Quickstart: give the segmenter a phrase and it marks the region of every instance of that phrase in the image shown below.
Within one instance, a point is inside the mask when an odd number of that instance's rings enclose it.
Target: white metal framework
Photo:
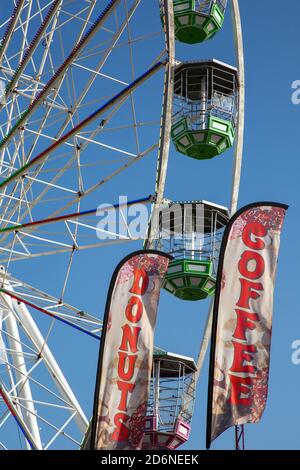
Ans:
[[[0,259],[1,266],[0,278],[0,449],[65,449],[78,448],[86,431],[89,418],[85,413],[58,361],[69,355],[68,342],[73,329],[97,342],[101,331],[100,318],[67,304],[68,290],[79,252],[135,240],[133,235],[106,231],[114,239],[99,237],[106,230],[98,229],[95,208],[112,194],[108,188],[118,185],[126,190],[126,174],[151,159],[157,162],[154,202],[146,247],[152,247],[154,234],[157,229],[159,208],[163,202],[169,152],[174,82],[175,53],[173,0],[164,0],[165,14],[161,21],[158,4],[153,9],[157,14],[145,21],[144,7],[148,0],[2,0],[0,27]],[[240,85],[239,115],[232,195],[232,213],[236,209],[240,177],[243,135],[244,91],[242,37],[237,0],[232,0],[234,29],[236,37]],[[41,281],[54,266],[52,259],[58,260],[55,268],[62,278],[59,290],[43,292]],[[197,366],[200,372],[210,332],[210,315]],[[144,106],[143,96],[151,97],[151,106]],[[28,279],[35,273],[35,288]],[[120,188],[113,194],[120,195]],[[19,271],[22,262],[25,268]]]
[[[162,198],[167,162],[171,108],[174,40],[170,21],[164,31],[159,15],[145,23],[143,7],[148,0],[2,0],[1,5],[0,46],[0,262],[2,266],[0,284],[0,449],[65,449],[78,448],[87,429],[88,420],[55,355],[63,362],[62,353],[69,356],[68,339],[75,329],[97,343],[100,339],[101,319],[68,304],[66,300],[78,252],[135,240],[128,230],[128,235],[107,231],[108,238],[96,236],[106,231],[97,227],[97,204],[107,201],[106,187],[114,185],[114,181],[147,158],[155,160],[159,152],[156,189],[157,202]],[[35,273],[36,286],[52,267],[52,257],[58,260],[56,269],[63,274],[59,291],[55,293],[31,286],[26,277]],[[15,277],[17,261],[25,265],[20,281]],[[148,108],[143,105],[142,96],[151,94],[152,106]],[[42,271],[37,261],[44,259]],[[162,100],[163,116],[160,121]]]

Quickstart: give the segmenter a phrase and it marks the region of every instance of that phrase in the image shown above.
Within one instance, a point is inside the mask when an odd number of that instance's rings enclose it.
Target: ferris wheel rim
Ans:
[[[232,21],[234,33],[236,53],[238,73],[239,75],[239,97],[238,110],[237,139],[234,152],[234,159],[232,175],[231,203],[230,210],[231,217],[235,214],[237,210],[239,193],[241,180],[241,173],[243,153],[244,131],[245,109],[245,78],[244,53],[242,27],[239,4],[239,0],[232,0]],[[196,382],[198,382],[200,378],[202,369],[211,338],[213,317],[214,298],[211,299],[203,335],[200,342],[200,346],[197,359],[197,365]]]
[[[156,202],[154,205],[151,219],[154,223],[149,228],[149,235],[145,246],[151,246],[151,242],[155,228],[155,212],[163,200],[169,149],[168,146],[170,142],[170,133],[167,128],[166,122],[171,113],[170,108],[172,88],[172,74],[174,70],[175,58],[175,50],[174,32],[166,31],[167,46],[167,50],[169,54],[168,61],[166,65],[165,82],[165,91],[164,96],[165,98],[163,118],[165,119],[165,124],[162,124],[161,127],[165,134],[161,137],[161,142],[159,146],[159,154],[157,168],[156,191]],[[243,124],[244,110],[240,114],[240,120],[236,150],[232,192],[231,209],[233,213],[237,203],[237,197],[239,189],[241,170],[242,142],[243,130]],[[173,7],[173,0],[164,0],[169,25],[173,25],[172,17]],[[232,0],[232,6],[238,8],[238,0]],[[209,329],[209,317],[206,331]],[[240,106],[243,102],[243,99],[240,99]],[[13,192],[11,197],[15,197],[15,192]],[[244,79],[242,80],[242,86],[244,87]],[[239,61],[239,70],[241,70],[241,66]],[[19,0],[18,5],[23,2]],[[234,10],[236,15],[238,10]],[[138,5],[140,0],[135,3]],[[244,88],[241,90],[244,94]],[[30,191],[31,185],[27,191]],[[108,4],[113,4],[113,1]],[[80,206],[80,199],[78,203]]]
[[[157,146],[158,145],[150,147],[140,154],[132,156],[132,163],[134,163],[140,159],[144,156],[143,154],[144,152],[146,156],[148,151],[154,151]],[[133,6],[130,13],[133,14],[141,2],[141,0],[136,0],[133,4]],[[9,144],[9,140],[13,137],[13,134],[9,134],[10,131],[8,129],[8,136],[9,136],[4,142],[5,146]],[[4,225],[6,224],[7,227],[7,222],[10,218],[9,215],[9,211],[6,210],[5,214],[7,214],[7,217],[5,217],[6,221],[4,221]],[[15,188],[13,188],[13,192],[10,194],[7,195],[12,198],[17,196],[16,195]],[[63,2],[61,1],[57,1],[54,3],[52,3],[52,7],[54,4],[59,10],[59,5]],[[109,4],[111,6],[116,3],[120,3],[120,1],[118,0],[116,1],[110,1]],[[23,2],[19,1],[18,5],[22,6],[21,5],[22,2],[25,6],[29,4],[25,0]],[[21,297],[20,296],[18,300],[16,297],[18,297],[19,296],[15,295],[15,302],[21,299],[26,300]],[[7,294],[9,293],[8,292],[1,292],[1,298]],[[57,427],[56,432],[59,434],[63,430],[58,428]],[[91,1],[91,5],[95,6],[96,2],[95,0]],[[36,82],[36,83],[37,88],[41,82],[42,84],[41,80],[40,80]],[[30,184],[28,184],[28,193],[30,192],[31,188]],[[13,169],[18,167],[18,165],[14,163],[13,165]],[[83,34],[84,28],[83,26],[81,33],[80,31],[79,36]],[[9,275],[5,274],[5,278],[8,283],[8,276]],[[124,169],[128,168],[128,164],[124,164]],[[52,103],[48,102],[49,106],[49,110],[52,105]],[[162,62],[161,61],[161,66],[165,66],[166,64]],[[117,42],[119,38],[118,39],[117,34],[115,38],[116,42]],[[26,198],[26,193],[27,192],[23,193],[23,197]],[[49,3],[43,8],[49,7],[50,3]],[[29,52],[27,56],[28,61],[30,60],[29,56]],[[3,138],[0,144],[1,145],[3,146]],[[22,404],[18,404],[18,406],[22,408]],[[124,30],[126,27],[126,25],[124,21]],[[2,187],[4,193],[6,188]],[[25,380],[29,380],[29,377],[26,377]],[[22,234],[20,231],[20,236],[22,239]],[[43,86],[43,84],[40,86],[45,87],[45,83]],[[34,150],[36,143],[35,145],[34,143],[33,148]],[[13,129],[13,133],[14,133],[16,129]],[[38,443],[37,447],[41,446]],[[128,24],[128,17],[127,19],[127,26]],[[46,47],[48,47],[48,45],[46,42]],[[47,449],[49,447],[48,446],[49,442],[47,445]],[[160,56],[158,59],[161,60]],[[9,126],[9,122],[7,127],[8,128]],[[38,172],[37,177],[37,179],[39,174]],[[88,19],[86,24],[88,24]],[[32,152],[31,150],[31,154],[32,156]],[[26,23],[23,24],[26,25]],[[13,161],[16,162],[16,160]],[[59,299],[56,300],[59,301]],[[121,26],[120,29],[121,31]],[[22,131],[21,134],[22,136]],[[4,138],[5,139],[5,135]]]

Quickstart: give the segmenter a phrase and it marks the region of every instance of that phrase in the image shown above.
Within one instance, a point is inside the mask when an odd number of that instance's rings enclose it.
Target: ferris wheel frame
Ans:
[[[0,297],[6,320],[9,324],[9,332],[12,350],[16,351],[9,373],[12,384],[11,391],[2,386],[0,393],[9,411],[4,417],[4,424],[10,415],[14,417],[20,430],[24,435],[27,448],[38,449],[49,448],[58,436],[64,433],[69,422],[68,418],[61,426],[56,428],[53,438],[45,446],[42,442],[37,423],[37,417],[29,383],[31,371],[24,368],[24,353],[18,329],[21,321],[37,351],[42,351],[40,360],[44,361],[49,372],[53,377],[60,394],[66,405],[71,409],[70,420],[76,419],[83,435],[89,423],[76,398],[32,317],[28,307],[49,311],[39,304],[40,300],[51,302],[51,306],[61,306],[60,300],[40,292],[19,280],[23,288],[21,294],[15,293],[15,281],[8,273],[4,273],[4,282]],[[164,68],[165,72],[163,96],[163,105],[160,129],[154,199],[147,238],[144,245],[146,249],[151,248],[157,228],[159,210],[163,202],[170,147],[175,59],[175,44],[173,0],[164,0],[166,14],[164,19],[165,53],[157,63],[114,96],[87,118],[76,125],[70,130],[66,132],[68,121],[64,123],[54,141],[48,148],[20,167],[14,168],[5,180],[0,183],[0,190],[5,192],[10,184],[16,181],[32,167],[43,162],[53,151],[73,138],[86,126],[114,107],[122,104],[140,84],[157,71]],[[244,124],[244,64],[242,32],[238,0],[232,0],[232,13],[239,77],[239,102],[237,131],[232,184],[231,215],[237,208],[241,171]],[[54,85],[58,91],[60,84],[76,54],[101,27],[119,0],[111,0],[98,18],[98,22],[90,28],[89,32],[84,34],[84,30],[89,21],[89,16],[79,35],[78,48],[64,62],[52,78],[39,93],[33,103],[16,124],[10,127],[11,123],[7,123],[8,132],[0,144],[0,151],[6,147],[20,130],[33,111],[48,99],[48,94]],[[63,2],[59,0],[54,2],[39,29],[34,43],[29,46],[20,67],[14,75],[6,92],[5,99],[9,98],[13,87],[18,81],[34,53],[36,45],[43,35],[47,27],[58,12]],[[67,313],[55,312],[56,318],[68,321],[72,326],[80,324],[82,331],[98,338],[102,323],[88,314],[84,315],[72,307],[66,305]],[[0,65],[4,56],[26,0],[19,0],[16,5],[0,51]],[[199,378],[211,332],[212,307],[209,312],[204,336],[201,342],[197,365],[197,380]],[[131,18],[142,0],[136,0],[126,20],[115,35],[112,48],[116,45]],[[7,232],[25,231],[30,234],[32,229],[21,223],[17,228],[8,224],[4,227]],[[53,218],[58,217],[67,222],[71,219],[70,214],[60,216],[58,211],[54,216],[43,220],[43,224],[53,224]],[[143,152],[122,168],[115,171],[107,181],[143,157]],[[45,55],[50,51],[51,33],[45,47]],[[26,307],[25,289],[31,299]],[[22,391],[19,398],[16,392],[21,383]],[[94,138],[93,134],[85,140],[87,144]],[[76,221],[81,216],[78,210]],[[23,399],[22,407],[18,398]],[[98,73],[102,70],[100,62]],[[54,252],[62,252],[63,248]],[[17,381],[13,376],[17,373]],[[107,56],[111,53],[108,49]],[[93,80],[88,85],[92,86]],[[3,419],[0,423],[1,430]],[[5,447],[0,441],[0,446]]]
[[[7,405],[7,411],[0,421],[0,428],[6,423],[9,416],[13,416],[20,432],[24,434],[27,449],[47,449],[52,446],[56,438],[62,435],[68,438],[79,448],[80,443],[67,434],[66,428],[71,420],[75,420],[83,436],[88,425],[88,421],[47,344],[47,336],[43,337],[31,315],[29,308],[49,316],[99,340],[102,321],[68,305],[59,298],[55,298],[11,277],[8,271],[4,269],[2,289],[0,295],[2,307],[1,325],[6,324],[6,342],[11,343],[9,348],[3,344],[2,359],[6,365],[11,385],[9,390],[3,385],[0,392],[4,403]],[[51,152],[74,137],[86,126],[109,110],[117,109],[127,98],[131,98],[132,91],[153,74],[165,66],[167,61],[163,58],[157,62],[130,83],[121,83],[126,86],[93,113],[66,132],[68,122],[63,123],[53,143],[36,157],[29,159],[22,166],[13,165],[8,175],[1,183],[1,193],[7,198],[9,185],[19,181],[23,174],[28,180],[27,171],[38,164],[43,164]],[[84,30],[90,23],[89,19],[96,1],[94,0],[87,6],[90,10],[79,32],[77,44],[75,48],[37,95],[29,107],[14,124],[8,120],[6,133],[0,144],[2,150],[8,146],[18,134],[22,134],[24,125],[34,111],[42,104],[47,102],[49,106],[46,116],[53,105],[53,101],[48,101],[49,92],[57,96],[61,82],[78,53],[101,28],[120,0],[111,0],[85,34]],[[30,385],[35,384],[31,374],[43,362],[58,389],[58,395],[49,390],[49,392],[63,403],[48,405],[68,409],[70,416],[58,428],[37,413],[35,409],[37,402],[33,398]],[[4,240],[11,232],[20,239],[26,235],[36,239],[40,238],[33,233],[34,228],[51,224],[58,221],[91,227],[79,222],[80,218],[95,210],[71,213],[61,216],[51,217],[30,223],[10,224],[7,216],[1,233]],[[27,48],[19,67],[6,88],[4,97],[6,102],[10,99],[13,87],[17,84],[33,55],[37,44],[42,38],[48,24],[57,20],[57,14],[63,2],[59,0],[47,4],[43,9],[50,7],[36,35]],[[100,71],[107,58],[125,30],[142,0],[134,0],[125,19],[115,34],[111,45],[102,58],[95,73],[103,75]],[[18,1],[8,24],[1,51],[3,59],[14,30],[18,22],[23,7],[30,7],[31,2]],[[99,183],[103,184],[138,161],[159,145],[153,145],[139,154],[129,154],[130,160]],[[25,365],[25,357],[30,357],[19,333],[19,328],[23,329],[33,346],[31,356],[38,358],[37,363],[29,370]],[[42,442],[37,420],[41,420],[54,430],[54,435],[47,443]],[[45,44],[44,58],[47,55],[55,29],[53,26]],[[91,77],[76,104],[80,105],[81,99],[94,82]],[[88,138],[82,137],[83,141],[89,144],[97,131]],[[84,249],[102,245],[102,243],[94,243]],[[64,248],[50,252],[54,254],[63,252]],[[84,194],[80,194],[81,198],[94,189],[95,185]],[[51,243],[51,239],[43,238],[42,242]],[[17,200],[16,194],[12,192],[11,198]],[[5,449],[5,444],[1,441],[0,446]],[[54,181],[53,187],[60,189]],[[11,247],[10,256],[15,250]],[[64,251],[71,251],[68,246]],[[13,358],[8,361],[8,354]],[[27,188],[30,190],[30,180]],[[120,243],[123,239],[114,241]],[[14,261],[11,255],[9,261]],[[38,132],[42,132],[42,125]],[[18,253],[14,253],[17,259]]]

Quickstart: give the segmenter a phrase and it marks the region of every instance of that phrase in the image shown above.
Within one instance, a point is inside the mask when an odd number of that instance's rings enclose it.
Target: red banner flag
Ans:
[[[168,267],[170,257],[163,253],[152,250],[136,252],[126,257],[117,267],[112,277],[107,300],[99,358],[96,385],[93,419],[91,434],[91,448],[113,450],[140,449],[142,444],[149,386],[151,378],[154,331],[161,284]]]
[[[249,205],[241,209],[233,216],[225,230],[220,253],[213,317],[208,398],[207,425],[207,449],[212,441],[231,426],[258,422],[261,418],[267,399],[272,323],[273,297],[281,230],[287,206],[283,204],[264,202]]]

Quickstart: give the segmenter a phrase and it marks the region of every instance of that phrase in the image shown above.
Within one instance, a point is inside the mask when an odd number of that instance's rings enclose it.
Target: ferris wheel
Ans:
[[[152,206],[145,248],[157,247],[157,232],[161,230],[158,212],[171,203],[164,197],[170,145],[172,141],[177,151],[193,158],[212,158],[236,143],[233,172],[231,213],[235,212],[238,198],[243,141],[244,88],[243,46],[238,1],[232,0],[233,26],[236,40],[237,69],[219,61],[177,62],[175,52],[176,40],[191,44],[209,39],[221,28],[226,8],[225,0],[164,0],[153,4],[146,19],[144,11],[145,0],[4,0],[0,29],[0,278],[0,449],[79,449],[90,420],[78,398],[76,387],[71,386],[63,355],[69,355],[68,338],[76,329],[79,336],[98,345],[101,338],[101,317],[70,304],[69,292],[76,290],[77,256],[99,248],[113,250],[115,245],[139,241],[125,224],[125,233],[98,226],[99,203],[109,203],[122,214],[122,202],[116,200],[121,191],[133,195],[127,206],[150,202]],[[200,373],[211,329],[211,313],[200,348],[196,378]],[[206,125],[207,119],[219,126],[214,137]],[[132,188],[132,178],[141,179],[136,185],[144,192],[137,194]],[[207,204],[209,210],[227,215],[219,206]],[[45,280],[54,268],[57,273],[52,284]],[[224,132],[220,126],[225,121],[234,125]],[[226,92],[221,90],[225,82],[230,84]]]

